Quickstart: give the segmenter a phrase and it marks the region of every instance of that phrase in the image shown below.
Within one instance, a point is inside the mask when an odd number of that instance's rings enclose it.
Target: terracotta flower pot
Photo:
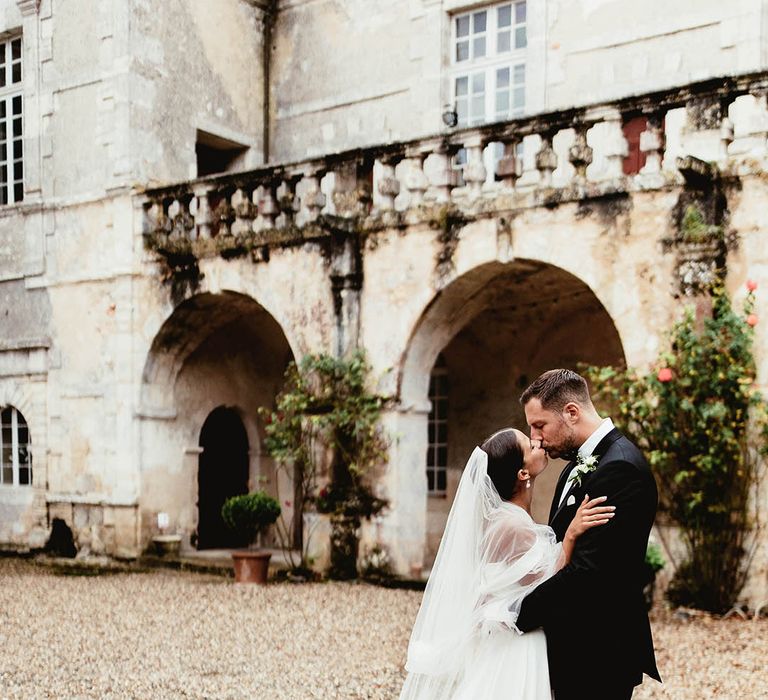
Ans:
[[[240,550],[232,553],[236,583],[254,583],[263,584],[267,582],[269,563],[272,553],[261,551]]]

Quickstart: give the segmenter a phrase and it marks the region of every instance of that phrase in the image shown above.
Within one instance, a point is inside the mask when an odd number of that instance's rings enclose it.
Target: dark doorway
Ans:
[[[200,436],[200,446],[202,450],[199,460],[198,483],[198,530],[197,549],[240,547],[249,544],[241,541],[225,526],[221,516],[221,508],[227,498],[247,492],[249,471],[248,456],[248,437],[237,411],[222,406],[212,411],[204,423]]]

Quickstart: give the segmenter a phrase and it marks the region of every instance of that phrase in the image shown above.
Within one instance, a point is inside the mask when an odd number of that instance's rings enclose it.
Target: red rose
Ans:
[[[746,287],[749,292],[752,292],[756,290],[759,284],[755,281],[750,279],[746,283]]]
[[[660,382],[665,383],[671,381],[673,378],[673,373],[672,369],[667,367],[660,369],[658,373],[657,378]]]
[[[747,316],[746,321],[746,322],[749,326],[754,327],[758,322],[758,317],[756,314],[752,313]]]

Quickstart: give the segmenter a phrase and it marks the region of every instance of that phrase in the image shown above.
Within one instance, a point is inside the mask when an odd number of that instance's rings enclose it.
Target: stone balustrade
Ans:
[[[721,173],[733,168],[738,155],[740,168],[762,169],[768,155],[768,74],[761,73],[713,80],[619,100],[469,128],[454,129],[426,138],[347,151],[296,163],[270,165],[251,171],[204,178],[144,192],[145,234],[176,239],[201,240],[263,234],[264,242],[308,238],[321,216],[337,221],[345,219],[366,220],[369,228],[403,224],[403,218],[430,205],[451,205],[476,213],[535,203],[549,204],[613,192],[663,187],[684,181],[675,164],[678,157],[690,157],[715,164]],[[645,118],[645,129],[639,136],[639,149],[645,161],[640,171],[626,176],[622,165],[629,150],[623,126],[636,116]],[[738,140],[749,144],[749,149],[738,145],[728,108],[741,96],[754,96],[752,115]],[[684,114],[671,164],[667,140],[668,116],[675,110]]]

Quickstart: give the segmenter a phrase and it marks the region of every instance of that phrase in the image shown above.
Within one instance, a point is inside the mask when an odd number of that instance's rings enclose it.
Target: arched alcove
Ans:
[[[579,364],[615,364],[624,362],[624,352],[616,326],[597,296],[583,281],[561,268],[536,261],[518,259],[506,264],[495,262],[471,270],[436,295],[416,325],[401,365],[399,392],[404,410],[410,411],[413,458],[402,463],[423,465],[418,475],[399,475],[398,482],[410,491],[399,499],[420,499],[426,511],[424,542],[424,564],[429,567],[435,555],[462,469],[472,449],[494,430],[510,425],[526,430],[524,415],[518,399],[522,390],[541,372],[552,367],[577,368]],[[534,516],[544,522],[560,465],[554,461],[538,482],[534,502]],[[435,468],[426,455],[445,454],[445,476],[430,489],[426,470]],[[436,362],[439,370],[444,428],[439,432],[435,430],[434,398]],[[432,444],[433,434],[436,439],[447,433],[447,446]],[[421,428],[414,427],[414,421],[421,421]]]
[[[181,533],[190,547],[207,548],[238,545],[221,529],[220,508],[226,495],[262,488],[277,496],[277,475],[272,460],[261,451],[263,433],[259,415],[260,407],[272,407],[288,363],[294,357],[285,334],[275,319],[253,298],[226,291],[220,294],[201,294],[182,303],[165,322],[154,339],[143,372],[141,438],[142,488],[141,503],[145,543],[154,532],[156,512],[169,513],[170,529]]]

